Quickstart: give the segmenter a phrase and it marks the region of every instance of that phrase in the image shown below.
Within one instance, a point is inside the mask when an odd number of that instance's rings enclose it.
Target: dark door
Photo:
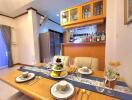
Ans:
[[[62,33],[57,32],[52,30],[49,30],[50,34],[50,41],[51,53],[51,57],[53,57],[55,55],[60,55],[61,48],[62,38]]]

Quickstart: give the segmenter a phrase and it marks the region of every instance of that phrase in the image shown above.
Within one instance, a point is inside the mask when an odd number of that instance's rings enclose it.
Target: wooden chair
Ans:
[[[86,66],[94,70],[98,70],[98,59],[97,58],[89,57],[75,57],[74,62],[74,66],[81,67]]]

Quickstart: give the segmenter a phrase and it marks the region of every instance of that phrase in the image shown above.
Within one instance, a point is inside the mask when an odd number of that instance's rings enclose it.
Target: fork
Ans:
[[[91,93],[91,91],[87,90],[86,89],[86,93],[88,97],[87,98],[88,100]]]
[[[30,86],[39,81],[42,77],[40,76],[36,76],[36,80],[35,80],[28,84]]]

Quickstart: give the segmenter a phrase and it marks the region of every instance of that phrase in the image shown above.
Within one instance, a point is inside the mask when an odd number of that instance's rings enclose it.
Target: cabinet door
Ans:
[[[86,19],[92,17],[93,14],[92,9],[92,3],[88,3],[82,6],[82,19]]]
[[[40,33],[39,36],[40,52],[40,58],[41,62],[45,61],[43,60],[49,57],[50,55],[50,46],[49,39],[50,41],[49,33]]]
[[[79,17],[79,9],[78,8],[74,8],[70,10],[70,22],[75,21],[77,21]]]
[[[54,33],[54,37],[55,45],[55,55],[60,55],[61,45],[61,38],[59,33]]]
[[[50,56],[51,58],[54,57],[55,53],[55,45],[54,36],[54,32],[51,31],[49,32],[50,36],[50,41],[49,39],[50,43]]]
[[[104,7],[103,4],[103,0],[94,0],[93,5],[93,15],[95,16],[99,16],[103,15],[104,11],[103,13],[104,9],[103,11]]]
[[[61,15],[60,17],[61,19],[60,18],[61,22],[61,25],[65,25],[69,23],[70,19],[70,14],[69,10],[65,10],[67,11],[63,11],[59,14]]]

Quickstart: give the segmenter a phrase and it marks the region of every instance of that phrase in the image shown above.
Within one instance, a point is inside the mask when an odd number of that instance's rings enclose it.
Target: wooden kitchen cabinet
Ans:
[[[66,10],[61,11],[60,16],[61,26],[63,26],[65,28],[70,28],[78,26],[82,26],[90,24],[103,23],[106,16],[106,0],[89,0],[89,2],[82,4],[80,4],[80,5],[65,9]]]

